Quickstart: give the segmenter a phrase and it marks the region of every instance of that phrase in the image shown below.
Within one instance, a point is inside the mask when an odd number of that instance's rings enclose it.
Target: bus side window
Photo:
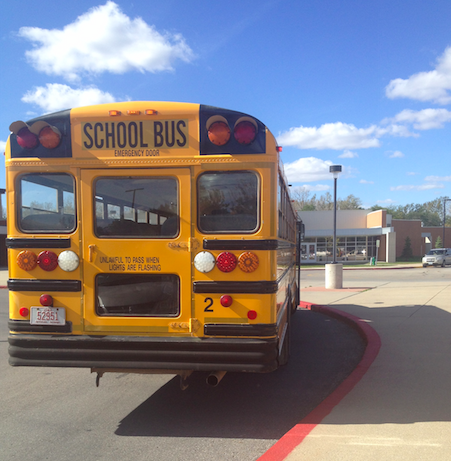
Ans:
[[[21,226],[23,230],[30,231],[53,231],[57,230],[68,231],[73,229],[75,221],[73,215],[47,214],[39,214],[35,215],[30,215],[25,217],[21,222]]]
[[[75,230],[76,222],[75,218],[74,185],[74,178],[68,174],[51,173],[47,174],[38,173],[36,174],[27,174],[23,175],[18,178],[18,197],[17,201],[18,207],[19,227],[22,231],[35,233],[44,232],[71,232]]]
[[[206,233],[248,233],[257,231],[259,221],[259,182],[257,174],[251,171],[226,171],[224,172],[210,172],[201,174],[198,179],[198,222],[199,230]]]

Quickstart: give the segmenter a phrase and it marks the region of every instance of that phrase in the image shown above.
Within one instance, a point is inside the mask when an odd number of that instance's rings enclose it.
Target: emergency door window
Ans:
[[[95,221],[94,228],[96,236],[106,238],[110,237],[129,238],[175,238],[179,232],[178,182],[176,178],[170,177],[106,177],[98,179],[95,183],[94,195],[95,199]]]

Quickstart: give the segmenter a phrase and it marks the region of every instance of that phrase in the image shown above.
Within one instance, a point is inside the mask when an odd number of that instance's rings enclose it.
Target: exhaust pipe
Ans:
[[[213,387],[216,387],[222,379],[226,373],[226,371],[216,371],[218,372],[213,372],[208,376],[206,380],[207,384]]]

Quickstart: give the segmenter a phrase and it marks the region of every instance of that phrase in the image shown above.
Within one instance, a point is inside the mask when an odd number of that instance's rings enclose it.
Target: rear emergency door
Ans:
[[[143,169],[124,170],[85,170],[81,173],[84,304],[84,331],[89,332],[109,332],[119,334],[137,334],[164,335],[171,332],[185,333],[191,317],[191,256],[189,251],[191,211],[190,207],[190,169]]]

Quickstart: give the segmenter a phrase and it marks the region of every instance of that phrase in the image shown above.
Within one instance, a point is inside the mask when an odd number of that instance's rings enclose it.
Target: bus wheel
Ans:
[[[293,294],[292,303],[292,315],[294,315],[297,311],[297,309],[300,303],[299,288],[296,283],[295,285],[295,293]]]
[[[280,351],[278,359],[279,365],[279,366],[283,366],[287,364],[289,359],[290,353],[290,346],[291,340],[290,336],[291,324],[290,320],[291,314],[289,310],[288,311],[287,327],[286,331],[281,350]]]

